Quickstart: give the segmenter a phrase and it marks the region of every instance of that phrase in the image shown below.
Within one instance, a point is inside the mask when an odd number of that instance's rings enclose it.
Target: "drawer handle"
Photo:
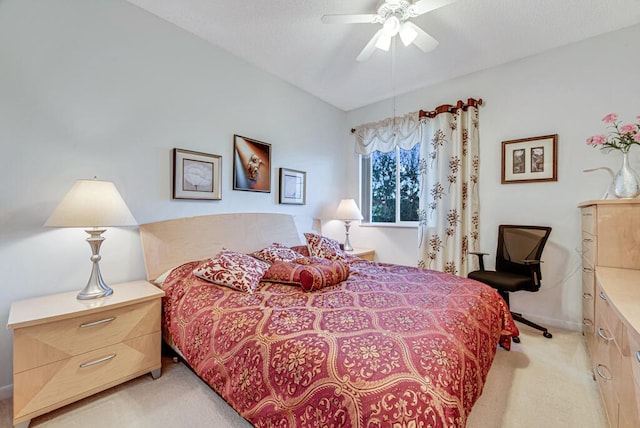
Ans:
[[[601,367],[607,369],[607,371],[609,370],[607,367],[601,364],[597,364],[595,367],[595,371],[596,371],[598,375],[606,381],[609,381],[613,379],[613,377],[611,376],[604,376],[600,369]]]
[[[95,365],[101,363],[105,362],[112,359],[117,355],[115,354],[113,354],[90,362],[84,363],[79,366],[80,368],[84,368]]]
[[[599,297],[605,301],[607,301],[608,300],[606,296],[603,291],[600,291],[599,293]]]
[[[593,269],[591,268],[585,267],[584,269],[583,267],[583,272],[586,273],[592,273],[593,271]]]
[[[597,331],[599,336],[603,339],[607,341],[610,341],[614,339],[613,337],[609,337],[605,335],[605,331],[601,326]]]
[[[590,293],[583,293],[583,299],[587,300],[591,300],[593,299],[593,295]]]
[[[115,317],[111,317],[102,320],[86,323],[81,324],[80,327],[81,328],[85,328],[94,326],[110,322],[115,320],[117,318]]]
[[[593,321],[589,319],[583,319],[583,325],[587,326],[591,326],[593,325]]]
[[[591,238],[583,238],[583,242],[591,242],[594,240]]]
[[[582,216],[590,216],[594,215],[590,212],[586,212],[588,213],[583,213]]]

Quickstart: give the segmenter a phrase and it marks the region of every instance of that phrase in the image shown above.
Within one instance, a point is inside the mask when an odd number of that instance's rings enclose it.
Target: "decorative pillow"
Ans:
[[[323,260],[320,262],[314,261],[312,257],[308,259],[297,259],[293,262],[274,262],[262,278],[263,281],[267,281],[298,285],[306,291],[313,291],[318,290],[327,286],[334,285],[347,279],[350,272],[348,265],[341,261],[335,261]]]
[[[340,250],[340,244],[335,240],[326,237],[311,233],[304,233],[307,242],[307,246],[309,250],[310,256],[320,257],[331,260],[345,260],[345,254],[341,248]]]
[[[254,257],[271,264],[277,261],[283,261],[288,262],[298,258],[303,257],[303,255],[293,250],[288,247],[275,243],[270,246],[262,249],[251,254]]]
[[[300,246],[295,246],[291,247],[291,249],[301,254],[301,256],[305,257],[309,257],[310,255],[307,245],[298,245]]]
[[[302,265],[326,264],[330,264],[334,262],[335,261],[324,258],[320,257],[314,257],[308,256],[310,257],[301,257],[293,260],[293,262]]]
[[[195,269],[193,273],[197,276],[205,280],[216,284],[226,286],[241,291],[247,292],[252,294],[256,289],[262,277],[269,267],[269,264],[245,254],[234,252],[227,249],[224,249],[214,257],[203,263],[199,267]]]

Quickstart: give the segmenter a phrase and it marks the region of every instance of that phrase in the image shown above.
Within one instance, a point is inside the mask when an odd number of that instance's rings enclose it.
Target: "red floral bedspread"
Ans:
[[[165,282],[164,320],[173,340],[194,371],[255,427],[465,427],[468,413],[481,393],[499,341],[508,350],[511,336],[518,333],[504,300],[492,289],[478,282],[439,272],[410,267],[361,261],[350,261],[351,275],[347,281],[313,292],[305,292],[298,286],[266,283],[253,295],[209,283],[191,274],[199,262],[188,263],[174,270]]]

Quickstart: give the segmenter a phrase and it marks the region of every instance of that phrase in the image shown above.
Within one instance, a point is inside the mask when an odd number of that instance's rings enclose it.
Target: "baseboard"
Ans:
[[[11,398],[13,394],[13,385],[11,384],[1,387],[0,388],[0,400]]]
[[[544,317],[535,316],[528,313],[523,313],[523,316],[528,319],[535,323],[539,324],[549,329],[552,334],[553,327],[573,331],[582,331],[583,327],[581,323],[572,322],[567,320],[562,320]],[[513,312],[519,312],[518,310]]]

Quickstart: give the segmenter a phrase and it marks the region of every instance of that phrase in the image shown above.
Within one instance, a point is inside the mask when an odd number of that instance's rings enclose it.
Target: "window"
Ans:
[[[387,153],[373,151],[370,157],[362,158],[361,178],[362,184],[362,209],[365,222],[391,224],[406,224],[418,221],[419,199],[419,179],[420,145],[416,144],[411,150],[404,150],[396,147],[394,151]]]

